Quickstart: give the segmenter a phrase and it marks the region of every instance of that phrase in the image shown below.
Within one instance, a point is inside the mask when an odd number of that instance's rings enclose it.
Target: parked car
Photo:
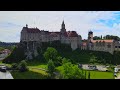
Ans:
[[[97,69],[96,65],[88,65],[89,69],[93,70],[97,70]]]
[[[4,65],[0,65],[0,71],[2,72],[6,72],[6,66]]]

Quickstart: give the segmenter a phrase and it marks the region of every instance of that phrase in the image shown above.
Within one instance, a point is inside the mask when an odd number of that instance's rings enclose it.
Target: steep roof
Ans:
[[[87,46],[87,42],[83,42],[82,44],[83,46]]]
[[[51,35],[49,36],[57,37],[57,33],[53,32],[49,34]]]
[[[60,32],[59,32],[55,32],[53,33],[60,34]]]
[[[91,42],[95,43],[98,42],[104,42],[111,43],[115,40],[92,40]]]
[[[76,31],[69,31],[68,34],[69,37],[78,37],[78,33],[77,35]]]
[[[40,33],[40,30],[37,28],[27,28],[27,32],[30,33]]]

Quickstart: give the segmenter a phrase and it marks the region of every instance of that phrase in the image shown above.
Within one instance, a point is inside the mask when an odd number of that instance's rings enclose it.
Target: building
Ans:
[[[20,42],[22,43],[26,43],[26,47],[27,49],[26,54],[28,58],[32,58],[31,56],[33,55],[30,55],[34,53],[35,56],[39,55],[37,53],[37,49],[36,49],[39,45],[40,47],[41,42],[47,42],[60,41],[61,43],[68,44],[71,46],[72,50],[74,50],[78,48],[81,48],[81,50],[86,50],[101,51],[108,52],[112,54],[113,54],[114,51],[120,51],[120,42],[115,40],[93,40],[93,32],[91,31],[88,32],[88,39],[86,40],[84,39],[83,41],[81,35],[78,35],[76,31],[68,31],[66,30],[64,20],[61,25],[61,27],[60,32],[51,32],[43,30],[38,29],[37,27],[35,28],[29,28],[27,24],[25,28],[24,26],[21,32]]]
[[[120,51],[120,42],[112,39],[110,40],[93,40],[93,33],[94,32],[90,31],[88,33],[88,40],[84,40],[82,43],[81,48],[83,50],[87,50],[100,51],[108,52],[112,54],[113,54],[114,51]]]
[[[50,42],[58,40],[62,43],[67,44],[69,44],[71,46],[72,50],[74,50],[80,47],[81,45],[81,35],[78,35],[76,31],[66,31],[65,24],[63,20],[61,27],[60,32],[52,32],[41,30],[40,31],[37,27],[35,28],[29,28],[27,24],[25,28],[24,26],[21,32],[20,42],[23,43],[23,42],[27,44],[27,48],[28,52],[26,53],[28,56],[31,56],[32,52],[36,52],[35,49],[36,51],[36,46],[42,42]],[[28,54],[29,52],[29,55]]]

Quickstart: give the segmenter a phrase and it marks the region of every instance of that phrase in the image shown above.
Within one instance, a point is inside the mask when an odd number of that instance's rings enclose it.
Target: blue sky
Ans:
[[[0,41],[9,42],[19,42],[20,40],[20,33],[22,29],[22,27],[28,24],[28,27],[37,27],[41,30],[58,31],[60,31],[62,20],[63,22],[63,18],[66,25],[66,30],[69,31],[75,31],[82,36],[83,39],[87,39],[88,31],[91,30],[93,31],[94,36],[103,36],[107,34],[120,36],[120,12],[118,11],[0,11]]]

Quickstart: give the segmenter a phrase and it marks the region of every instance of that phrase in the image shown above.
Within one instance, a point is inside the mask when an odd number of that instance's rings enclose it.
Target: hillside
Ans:
[[[70,46],[65,44],[62,44],[58,41],[57,41],[50,43],[51,42],[47,43],[42,43],[41,49],[39,46],[37,50],[38,50],[39,56],[38,55],[35,59],[34,57],[34,60],[39,60],[41,62],[45,62],[45,60],[43,56],[43,54],[47,48],[48,47],[54,47],[58,52],[60,56],[70,59],[73,63],[89,63],[90,59],[93,57],[95,57],[96,61],[96,63],[107,64],[105,63],[112,64],[119,64],[120,62],[119,57],[120,59],[120,52],[114,52],[114,55],[111,54],[107,52],[93,51],[87,51],[78,49],[74,51],[73,52]],[[14,62],[18,62],[24,59],[25,59],[24,52],[24,47],[20,46],[22,47],[18,47],[14,49],[10,56],[7,57],[4,61],[5,62],[9,62],[7,63],[12,62],[10,63]]]

